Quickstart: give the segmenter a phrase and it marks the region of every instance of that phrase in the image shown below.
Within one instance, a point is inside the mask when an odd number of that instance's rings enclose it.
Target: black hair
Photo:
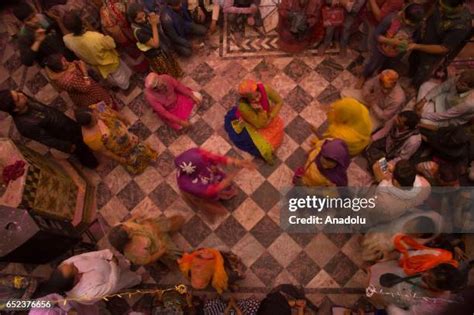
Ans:
[[[465,0],[443,0],[443,3],[448,6],[453,8],[463,5],[465,2]]]
[[[139,13],[144,11],[144,9],[143,5],[137,3],[133,3],[129,5],[127,11],[127,17],[130,23],[135,23],[135,20],[138,14]]]
[[[416,128],[418,124],[420,119],[418,115],[413,111],[401,111],[403,112],[399,113],[399,116],[405,118],[405,126],[406,124],[409,128],[410,129],[414,129]]]
[[[48,56],[46,60],[46,66],[52,71],[58,73],[63,71],[64,70],[62,60],[63,56],[60,54],[54,54],[49,56]]]
[[[179,5],[180,3],[181,5],[181,0],[166,0],[167,5],[173,7],[175,7]]]
[[[14,112],[16,105],[12,95],[11,90],[0,90],[0,111],[3,111],[8,113],[11,114]]]
[[[440,179],[446,182],[451,182],[455,181],[459,179],[459,174],[457,168],[450,164],[446,163],[445,163],[441,165],[440,166],[438,170],[438,175]]]
[[[123,253],[125,247],[131,240],[128,234],[124,229],[122,225],[118,225],[113,227],[112,228],[108,234],[108,240],[111,245],[118,251],[122,253]]]
[[[466,285],[467,281],[467,273],[463,272],[459,269],[450,264],[443,263],[428,271],[432,275],[433,281],[434,289],[446,291],[453,291],[458,290],[462,288]]]
[[[423,6],[419,4],[413,3],[411,3],[405,7],[403,11],[404,11],[405,18],[409,21],[414,24],[416,24],[420,23],[423,19],[425,15],[425,11]]]
[[[50,294],[55,293],[62,295],[66,292],[71,290],[75,286],[74,280],[75,282],[74,276],[66,277],[63,274],[57,267],[52,273],[48,280],[41,283],[32,298],[39,298]]]
[[[63,23],[65,28],[76,36],[83,34],[84,28],[82,20],[80,15],[78,11],[73,10],[66,13],[63,17]]]
[[[87,109],[81,109],[75,111],[75,118],[77,123],[82,126],[87,126],[91,124],[92,120],[92,114],[91,110]]]
[[[32,6],[25,2],[20,2],[20,3],[16,5],[13,9],[13,13],[17,19],[23,22],[33,14],[35,13],[35,11]]]
[[[407,160],[401,160],[396,163],[393,174],[393,178],[403,187],[412,187],[416,177],[416,170],[414,166]]]

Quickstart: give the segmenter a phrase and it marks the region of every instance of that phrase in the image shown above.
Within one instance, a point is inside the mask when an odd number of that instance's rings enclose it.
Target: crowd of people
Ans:
[[[467,210],[473,206],[471,194],[461,186],[473,186],[474,170],[468,167],[474,160],[474,69],[448,76],[442,63],[457,53],[472,33],[472,18],[463,0],[412,1],[392,0],[282,0],[278,7],[279,21],[277,28],[280,49],[292,53],[303,51],[318,42],[321,56],[331,46],[339,46],[341,58],[346,56],[350,38],[362,28],[360,49],[368,54],[355,87],[341,90],[341,98],[329,105],[327,125],[320,135],[314,136],[306,162],[294,171],[293,185],[310,187],[347,187],[349,183],[348,169],[354,157],[363,156],[376,181],[369,193],[378,197],[377,207],[369,213],[375,226],[362,237],[361,246],[369,271],[368,287],[387,292],[415,292],[411,295],[375,294],[373,304],[387,309],[388,314],[443,314],[454,294],[466,287],[471,262],[467,259],[462,235],[442,234],[447,218],[439,214],[440,199],[451,198],[449,205],[457,215],[448,223],[461,230],[473,218]],[[20,1],[7,9],[7,28],[19,49],[22,64],[28,67],[38,64],[56,89],[68,93],[74,105],[74,119],[18,90],[0,90],[0,110],[10,114],[19,133],[24,137],[70,155],[88,169],[99,167],[98,155],[117,161],[132,175],[141,174],[158,159],[158,149],[129,131],[130,122],[120,113],[115,91],[129,89],[132,74],[143,74],[145,100],[161,120],[173,130],[185,133],[204,97],[178,80],[184,75],[180,62],[193,55],[226,19],[234,36],[238,38],[247,27],[261,28],[263,23],[258,0],[189,1],[177,0],[105,0],[101,1],[35,0]],[[245,277],[245,268],[237,254],[212,248],[197,248],[187,254],[175,244],[170,236],[181,229],[186,220],[181,215],[156,217],[140,214],[120,223],[108,230],[107,238],[112,248],[73,256],[59,264],[49,279],[40,284],[22,277],[3,277],[0,282],[12,296],[53,301],[71,299],[55,306],[58,314],[67,314],[73,309],[79,314],[100,314],[99,302],[106,296],[140,285],[149,275],[137,267],[158,265],[170,272],[181,272],[195,290],[211,287],[219,294],[238,290],[238,281]],[[265,83],[244,78],[237,88],[239,97],[221,121],[232,145],[271,165],[275,164],[275,153],[283,142],[285,124],[281,109],[286,105],[277,90]],[[254,172],[257,166],[250,160],[224,156],[196,147],[190,148],[175,158],[176,180],[183,200],[195,211],[199,211],[212,220],[228,211],[221,201],[235,197],[238,191],[232,182],[242,168]],[[201,300],[188,293],[164,294],[156,297],[155,307],[164,314],[174,309],[179,314],[291,314],[293,308],[299,315],[318,310],[305,296],[303,288],[281,284],[260,301],[254,298],[227,301],[222,298]],[[405,61],[409,66],[410,88],[402,87],[400,68]],[[428,237],[416,228],[422,220],[431,222],[434,230]],[[436,187],[453,187],[448,197],[432,194]],[[437,303],[416,299],[416,295],[436,299]],[[35,309],[29,314],[43,314],[44,310]]]

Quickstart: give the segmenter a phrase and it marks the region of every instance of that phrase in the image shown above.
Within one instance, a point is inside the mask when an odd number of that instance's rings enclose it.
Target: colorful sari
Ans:
[[[210,152],[197,148],[193,148],[176,157],[175,162],[177,169],[177,183],[185,201],[197,208],[206,212],[216,214],[226,213],[227,211],[218,201],[222,199],[224,200],[232,198],[236,194],[234,189],[231,185],[223,190],[220,190],[219,184],[227,175],[217,167],[220,165],[226,165],[228,161],[227,157],[214,154]]]
[[[182,253],[173,242],[169,233],[172,232],[172,225],[171,220],[163,216],[153,219],[148,219],[140,223],[129,221],[122,224],[127,228],[127,232],[131,241],[131,246],[127,245],[124,251],[124,256],[132,263],[138,265],[145,265],[155,253],[164,249],[164,253],[159,260],[167,266],[172,267],[175,263]]]
[[[116,112],[106,107],[100,108],[96,104],[89,107],[98,113],[98,125],[100,132],[90,136],[84,136],[84,141],[93,151],[108,151],[121,158],[125,158],[127,162],[123,165],[128,172],[132,174],[140,174],[147,168],[149,164],[157,159],[158,153],[147,144],[141,143],[137,136],[128,131],[127,127],[124,123],[118,116]]]
[[[273,153],[280,145],[283,139],[284,130],[284,125],[283,121],[278,115],[281,105],[283,101],[276,91],[268,86],[259,83],[253,88],[261,93],[260,108],[256,109],[250,104],[241,91],[242,97],[238,106],[231,109],[225,117],[225,128],[231,140],[238,148],[255,156],[263,158],[268,164],[273,164]]]
[[[98,83],[92,79],[86,80],[82,71],[81,72],[79,61],[74,61],[69,63],[66,69],[61,72],[56,72],[52,71],[48,68],[46,68],[46,72],[53,85],[59,89],[67,92],[76,107],[81,108],[86,108],[91,105],[103,101],[109,106],[115,107],[115,103],[111,95]]]
[[[356,156],[364,150],[370,142],[370,138],[372,129],[372,124],[368,109],[356,100],[352,98],[344,98],[333,103],[328,114],[328,128],[324,135],[324,138],[335,138],[343,140],[346,144],[349,150],[350,156]]]
[[[327,139],[323,140],[320,140],[314,143],[314,147],[309,154],[307,161],[304,167],[297,170],[296,175],[300,174],[302,184],[306,186],[347,186],[348,183],[347,172],[350,162],[350,158],[347,146],[342,140],[336,139]],[[323,157],[337,163],[335,167],[330,169],[327,169],[322,166],[321,161],[322,156]]]
[[[145,97],[156,113],[168,124],[177,131],[183,127],[178,123],[181,121],[187,121],[191,116],[194,106],[196,105],[193,99],[194,95],[193,91],[169,75],[164,74],[160,75],[152,72],[145,78]]]

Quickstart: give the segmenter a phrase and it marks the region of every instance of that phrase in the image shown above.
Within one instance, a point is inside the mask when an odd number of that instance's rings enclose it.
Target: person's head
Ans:
[[[453,14],[454,13],[458,12],[458,11],[464,4],[465,0],[438,0],[438,6],[442,15],[446,15],[448,16]]]
[[[416,170],[414,166],[407,160],[401,160],[396,163],[394,168],[392,181],[395,186],[400,187],[412,187],[415,181],[416,177]]]
[[[79,272],[77,268],[74,264],[66,263],[62,263],[53,271],[50,277],[47,282],[47,286],[50,291],[58,293],[63,293],[71,290],[79,281]]]
[[[459,177],[459,173],[457,169],[453,165],[444,163],[446,164],[444,164],[440,165],[437,175],[438,182],[443,186],[452,186],[458,183]]]
[[[167,94],[168,92],[168,86],[163,77],[153,72],[150,72],[145,79],[145,87],[146,89],[150,89],[159,94]]]
[[[46,65],[48,69],[54,72],[59,73],[65,70],[67,65],[67,60],[60,54],[54,54],[49,56],[48,56],[46,60]]]
[[[258,86],[256,81],[250,79],[246,79],[241,82],[239,86],[239,91],[238,91],[241,97],[246,99],[247,100],[248,100],[251,105],[257,104],[260,102],[261,98],[261,94],[258,90]]]
[[[182,1],[180,0],[167,0],[166,2],[168,6],[172,8],[173,10],[177,11],[181,9],[182,5]]]
[[[108,236],[108,240],[111,245],[118,251],[121,253],[124,253],[124,249],[127,244],[129,243],[131,239],[130,239],[129,235],[123,225],[119,225],[115,226],[109,231]]]
[[[137,3],[133,3],[128,6],[127,12],[127,16],[130,23],[143,24],[147,23],[147,15],[142,5]]]
[[[425,15],[425,13],[423,5],[414,3],[411,3],[404,8],[402,12],[403,12],[403,21],[407,24],[411,26],[415,26],[419,24],[423,19]]]
[[[93,112],[89,109],[82,109],[75,111],[75,116],[76,122],[80,125],[84,127],[91,127],[96,125],[97,121],[97,120]]]
[[[407,129],[412,130],[416,128],[419,122],[419,116],[413,111],[402,111],[402,112],[398,114],[395,120],[395,125],[398,129],[402,130],[406,130]]]
[[[328,170],[333,169],[339,165],[344,168],[348,167],[350,163],[350,157],[347,146],[342,140],[338,139],[334,139],[332,140],[326,140],[323,145],[319,154],[319,160],[320,164],[323,168]]]
[[[80,15],[78,11],[73,10],[66,13],[63,17],[63,23],[65,28],[76,36],[82,35],[84,31],[84,26]]]
[[[13,90],[0,90],[0,111],[6,112],[10,114],[14,114],[19,112],[23,112],[27,107],[28,99],[26,95],[19,91]]]
[[[467,281],[466,273],[461,271],[460,269],[450,264],[445,263],[437,266],[436,267],[425,272],[422,277],[423,282],[431,289],[437,291],[453,291],[458,290],[464,287]]]
[[[456,89],[458,93],[464,93],[469,91],[470,90],[474,89],[474,69],[469,69],[471,70],[467,70],[463,71],[459,77],[456,82]]]
[[[397,83],[399,78],[399,74],[394,70],[390,69],[387,69],[382,71],[379,75],[379,79],[383,92],[387,94],[390,93]]]
[[[39,20],[35,11],[32,6],[24,2],[20,3],[14,7],[13,12],[16,18],[22,22],[26,25],[33,28],[38,28],[39,26]]]

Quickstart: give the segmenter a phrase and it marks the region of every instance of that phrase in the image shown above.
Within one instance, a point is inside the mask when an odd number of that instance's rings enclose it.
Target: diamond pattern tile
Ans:
[[[119,105],[121,114],[129,120],[131,132],[158,149],[159,159],[142,174],[133,176],[115,162],[101,156],[99,169],[85,172],[97,186],[97,205],[102,227],[105,231],[133,213],[143,213],[151,216],[180,214],[187,220],[181,231],[171,237],[183,251],[205,246],[229,249],[238,255],[247,267],[247,278],[240,283],[242,292],[269,289],[275,284],[292,283],[305,286],[308,290],[331,289],[332,295],[310,293],[323,314],[330,314],[331,305],[347,296],[340,288],[363,288],[367,275],[363,272],[357,235],[316,234],[285,234],[279,226],[280,208],[280,191],[290,184],[293,171],[306,161],[309,139],[312,134],[310,124],[317,128],[325,124],[327,105],[340,98],[340,89],[353,83],[364,57],[352,50],[347,58],[307,55],[295,56],[265,55],[258,51],[247,56],[227,58],[218,51],[207,51],[180,62],[186,73],[182,82],[203,95],[203,99],[191,121],[192,127],[178,132],[167,126],[152,110],[143,95],[143,75],[133,75],[129,91],[111,92]],[[234,180],[238,193],[236,197],[222,203],[230,212],[211,223],[203,214],[188,206],[182,199],[177,188],[174,171],[174,158],[186,149],[197,146],[219,153],[241,158],[251,158],[248,154],[238,149],[232,144],[223,128],[223,122],[225,113],[239,102],[238,85],[243,78],[253,78],[271,86],[285,99],[280,115],[285,123],[285,136],[282,144],[276,153],[274,165],[269,165],[260,159],[254,159],[257,170],[242,170]],[[3,67],[0,67],[0,88],[18,88],[63,111],[71,112],[72,102],[64,92],[56,91],[39,67],[22,67],[17,49],[9,41],[2,53]],[[150,272],[157,283],[168,284],[183,280],[179,273],[166,272],[154,266]],[[356,186],[371,176],[359,165],[350,167],[350,184]],[[0,133],[17,136],[17,132],[10,122],[2,118]],[[107,246],[106,238],[100,232],[100,246]],[[110,309],[125,310],[126,305],[119,303]],[[353,294],[346,299],[351,301],[361,296]],[[43,148],[28,141],[37,151]],[[22,272],[32,270],[31,266],[26,266]]]
[[[307,107],[308,104],[312,102],[313,97],[309,94],[302,88],[299,86],[297,86],[286,96],[284,105],[288,105],[291,106],[296,112],[300,113],[303,109]]]
[[[191,139],[192,139],[197,146],[201,145],[209,139],[209,138],[214,132],[213,128],[207,124],[205,120],[201,119],[194,123],[193,124],[189,130],[188,134]]]
[[[264,247],[268,248],[273,242],[276,238],[280,236],[281,232],[282,232],[279,226],[272,220],[267,216],[266,216],[257,223],[251,231],[253,235]]]
[[[324,269],[340,286],[344,286],[351,278],[357,272],[358,268],[346,255],[340,252],[334,256],[326,265]]]
[[[269,253],[265,253],[252,265],[251,269],[260,280],[268,287],[272,287],[272,284],[277,276],[283,268],[281,266]]]
[[[228,246],[231,247],[235,245],[246,233],[245,229],[233,216],[229,216],[215,231],[216,235]]]
[[[206,62],[199,64],[195,69],[190,75],[193,79],[195,81],[199,84],[203,86],[213,78],[215,77],[214,71]]]
[[[302,117],[298,115],[285,129],[286,133],[297,143],[301,145],[312,133],[310,124],[303,118]]]
[[[117,196],[124,206],[129,210],[133,209],[145,196],[145,195],[139,186],[136,182],[132,180],[129,184],[122,189],[117,195]]]
[[[280,194],[278,190],[272,185],[267,181],[265,181],[252,195],[252,199],[265,211],[270,210],[280,199]]]
[[[295,278],[300,283],[304,286],[308,284],[316,275],[320,269],[318,265],[304,252],[300,252],[299,254],[287,268],[287,269]]]
[[[159,185],[148,195],[153,202],[159,207],[163,210],[167,209],[179,196],[175,191],[168,183],[164,182],[163,182]]]
[[[313,71],[312,70],[305,62],[300,59],[295,58],[285,67],[283,71],[291,78],[296,82],[298,82],[306,75]]]

